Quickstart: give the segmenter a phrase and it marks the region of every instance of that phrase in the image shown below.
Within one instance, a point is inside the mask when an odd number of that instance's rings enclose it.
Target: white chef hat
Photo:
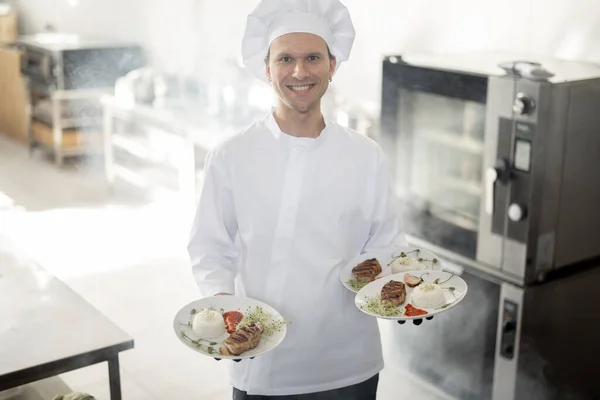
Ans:
[[[341,62],[348,60],[355,37],[355,31],[347,8],[338,0],[261,0],[252,13],[248,15],[246,27],[242,43],[242,55],[245,66],[258,78],[267,81],[264,60],[269,47],[273,40],[288,33],[296,32],[311,33],[319,36],[325,40],[331,52],[336,58],[338,67]]]

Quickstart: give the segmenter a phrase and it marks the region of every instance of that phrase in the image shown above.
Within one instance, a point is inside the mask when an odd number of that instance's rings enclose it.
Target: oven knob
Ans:
[[[525,207],[514,203],[509,206],[508,211],[508,216],[511,221],[518,222],[524,220],[526,216],[526,209]]]
[[[513,111],[520,115],[525,115],[531,113],[535,107],[534,101],[522,93],[518,93],[516,97],[513,104]]]

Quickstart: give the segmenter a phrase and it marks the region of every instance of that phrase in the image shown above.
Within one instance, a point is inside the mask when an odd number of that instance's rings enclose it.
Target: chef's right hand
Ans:
[[[421,317],[420,319],[416,319],[412,320],[414,325],[421,325],[423,321],[423,320]],[[397,322],[402,325],[403,324],[407,321],[405,320],[398,320]],[[429,316],[424,319],[431,320],[432,320],[434,316]]]

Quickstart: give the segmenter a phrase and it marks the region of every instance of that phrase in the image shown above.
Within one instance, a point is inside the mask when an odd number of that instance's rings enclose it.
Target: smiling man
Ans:
[[[249,128],[215,147],[207,157],[204,183],[188,247],[195,279],[203,296],[230,294],[258,299],[274,307],[290,322],[285,339],[277,348],[263,355],[229,364],[234,399],[357,400],[375,399],[383,359],[377,320],[356,309],[353,293],[345,289],[339,278],[339,270],[358,254],[406,244],[393,203],[393,197],[382,151],[374,141],[324,118],[321,109],[321,99],[341,62],[348,59],[354,39],[354,29],[347,9],[338,0],[263,0],[248,18],[242,49],[245,65],[258,77],[271,85],[278,98],[276,107]]]
[[[280,125],[286,121],[293,130],[294,120],[305,122],[312,119],[314,123],[322,119],[320,107],[320,102],[328,87],[329,82],[335,71],[336,59],[330,52],[326,43],[321,37],[310,33],[289,33],[275,39],[271,44],[266,60],[266,74],[279,98],[279,105],[275,111],[275,118]],[[289,133],[295,136],[308,136],[300,129],[297,133]],[[317,137],[319,132],[311,132],[311,137]]]

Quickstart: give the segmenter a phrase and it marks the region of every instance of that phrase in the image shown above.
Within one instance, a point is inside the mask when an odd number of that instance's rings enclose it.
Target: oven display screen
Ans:
[[[515,169],[529,173],[531,161],[531,143],[529,140],[521,139],[516,139],[515,146],[515,152],[514,165]]]

